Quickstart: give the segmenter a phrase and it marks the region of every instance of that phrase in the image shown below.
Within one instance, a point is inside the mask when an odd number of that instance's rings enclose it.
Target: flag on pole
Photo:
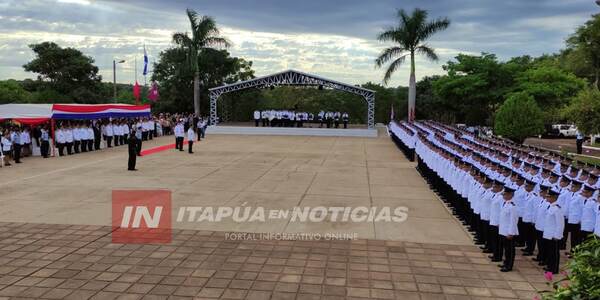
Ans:
[[[390,120],[391,121],[393,121],[395,116],[393,102],[391,105]]]
[[[139,105],[140,101],[140,87],[137,81],[137,79],[133,88],[133,94],[135,98],[136,102],[136,105]]]
[[[151,87],[148,94],[148,99],[149,99],[154,102],[158,101],[159,97],[158,85],[157,84],[154,80],[151,85]]]
[[[143,76],[146,76],[148,72],[148,58],[145,45],[144,43],[144,61]]]

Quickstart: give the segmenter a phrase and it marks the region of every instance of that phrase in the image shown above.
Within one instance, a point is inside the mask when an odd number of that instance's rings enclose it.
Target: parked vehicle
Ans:
[[[538,137],[541,138],[555,138],[559,137],[560,132],[558,128],[555,125],[547,124],[543,127],[545,127],[544,133],[540,136]]]
[[[569,138],[573,137],[573,138],[577,136],[578,130],[576,126],[571,124],[572,125],[564,124],[557,124],[552,126],[555,127],[559,130],[558,136],[561,138]]]

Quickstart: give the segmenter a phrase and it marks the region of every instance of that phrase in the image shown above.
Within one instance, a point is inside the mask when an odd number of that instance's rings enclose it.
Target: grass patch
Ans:
[[[593,158],[584,156],[580,156],[574,155],[574,159],[578,160],[579,161],[594,165],[600,165],[600,158]]]

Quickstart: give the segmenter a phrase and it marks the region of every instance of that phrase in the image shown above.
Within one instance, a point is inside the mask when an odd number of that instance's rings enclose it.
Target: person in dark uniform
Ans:
[[[128,170],[131,171],[137,171],[136,166],[136,161],[138,153],[138,144],[136,134],[136,129],[133,129],[131,133],[129,138],[128,149]]]
[[[101,134],[102,134],[100,121],[98,121],[93,124],[94,148],[96,150],[100,150],[101,140]]]
[[[576,142],[577,154],[582,154],[584,139],[584,137],[582,133],[578,132],[576,138]]]

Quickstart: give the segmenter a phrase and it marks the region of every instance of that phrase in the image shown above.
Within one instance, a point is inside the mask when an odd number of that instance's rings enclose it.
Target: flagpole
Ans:
[[[135,76],[135,80],[137,83],[137,57],[135,57],[134,62]]]

